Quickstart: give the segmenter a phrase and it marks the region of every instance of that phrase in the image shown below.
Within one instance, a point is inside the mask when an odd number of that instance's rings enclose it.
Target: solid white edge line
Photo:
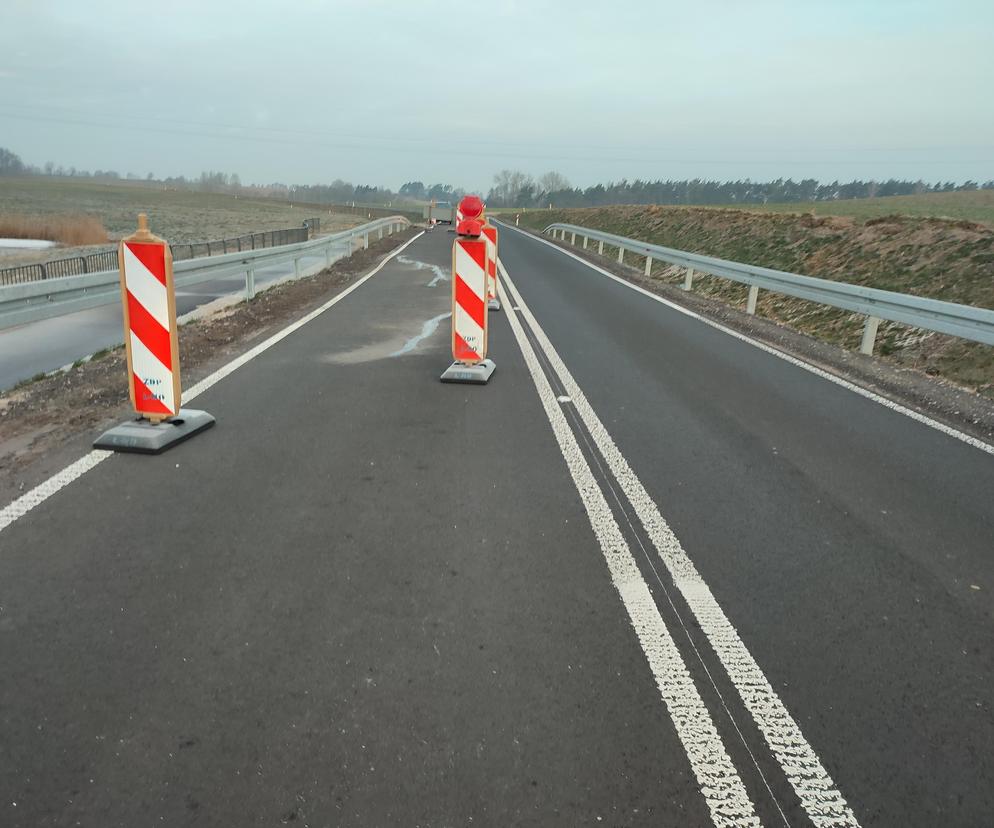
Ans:
[[[761,350],[913,420],[989,454],[994,456],[994,446],[896,402],[774,347],[708,318],[612,273],[592,262],[541,237],[521,230],[510,225],[504,224],[507,228],[548,246],[576,260],[602,275],[674,310]]]
[[[339,302],[375,275],[388,263],[422,235],[422,231],[385,257],[374,269],[324,304],[225,365],[182,393],[182,403],[188,403],[211,387]],[[0,532],[104,460],[113,455],[113,451],[93,450],[4,507],[0,511]]]
[[[760,822],[739,775],[726,751],[725,746],[651,594],[632,553],[563,413],[555,394],[509,302],[507,317],[590,523],[607,565],[611,579],[629,616],[658,688],[716,826],[760,826]]]
[[[820,828],[857,828],[859,823],[816,754],[731,623],[655,503],[618,448],[507,273],[499,260],[498,269],[513,298],[597,447],[626,496],[677,587],[690,608],[749,712],[814,824]]]

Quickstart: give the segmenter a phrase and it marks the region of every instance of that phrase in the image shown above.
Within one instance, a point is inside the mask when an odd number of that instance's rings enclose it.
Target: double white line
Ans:
[[[498,271],[514,302],[503,301],[509,321],[607,563],[612,578],[630,618],[716,826],[760,826],[753,805],[652,596],[612,512],[515,311],[519,311],[590,436],[694,616],[813,823],[820,828],[858,828],[859,823],[804,736],[737,633],[657,507],[603,425],[499,261]]]

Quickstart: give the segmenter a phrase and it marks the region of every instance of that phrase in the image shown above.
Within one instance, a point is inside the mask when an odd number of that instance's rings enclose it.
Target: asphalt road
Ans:
[[[344,299],[207,390],[194,403],[218,417],[218,426],[158,458],[114,455],[0,531],[0,824],[13,826],[262,825],[617,825],[978,826],[991,824],[994,793],[993,457],[637,293],[543,243],[505,229],[500,237],[505,310],[491,316],[490,351],[498,369],[488,386],[442,385],[437,378],[448,363],[449,285],[437,275],[448,266],[450,233],[428,233]]]
[[[0,390],[11,388],[19,382],[70,365],[77,360],[123,343],[122,313],[120,302],[47,319],[0,331]],[[182,316],[221,297],[245,292],[245,276],[235,275],[181,288],[176,291],[177,316]],[[295,271],[292,262],[257,268],[255,277],[257,288],[292,275]],[[315,272],[325,265],[324,255],[300,257],[302,273]],[[335,255],[341,257],[342,251],[337,249]]]

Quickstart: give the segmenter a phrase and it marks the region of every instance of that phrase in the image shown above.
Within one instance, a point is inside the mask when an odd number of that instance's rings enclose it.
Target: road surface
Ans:
[[[448,363],[449,233],[427,233],[346,297],[201,393],[195,403],[218,417],[217,427],[159,457],[94,456],[84,477],[4,514],[0,542],[0,823],[12,826],[256,825],[989,826],[994,800],[993,455],[826,380],[609,278],[546,243],[506,229],[501,237],[503,312],[491,315],[490,352],[498,368],[489,386],[442,385],[437,378]]]

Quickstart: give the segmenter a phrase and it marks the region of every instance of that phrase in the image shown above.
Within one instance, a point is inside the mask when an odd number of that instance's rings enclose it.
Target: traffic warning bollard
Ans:
[[[172,256],[167,243],[149,232],[146,214],[139,214],[137,232],[119,243],[118,254],[130,400],[139,420],[125,423],[106,432],[94,443],[94,447],[113,450],[156,454],[212,425],[215,419],[206,412],[180,408],[181,394],[178,338],[173,277]]]
[[[496,271],[498,244],[498,229],[488,222],[483,225],[482,231],[487,243],[487,299],[488,309],[494,311],[500,311],[501,307],[497,292]]]
[[[488,242],[483,233],[483,204],[477,196],[467,196],[460,202],[458,215],[462,216],[456,227],[457,235],[453,245],[452,268],[452,349],[453,363],[441,376],[441,382],[453,382],[485,384],[496,369],[493,361],[486,358],[488,340],[487,331],[488,314],[487,291],[488,263],[487,250]]]

